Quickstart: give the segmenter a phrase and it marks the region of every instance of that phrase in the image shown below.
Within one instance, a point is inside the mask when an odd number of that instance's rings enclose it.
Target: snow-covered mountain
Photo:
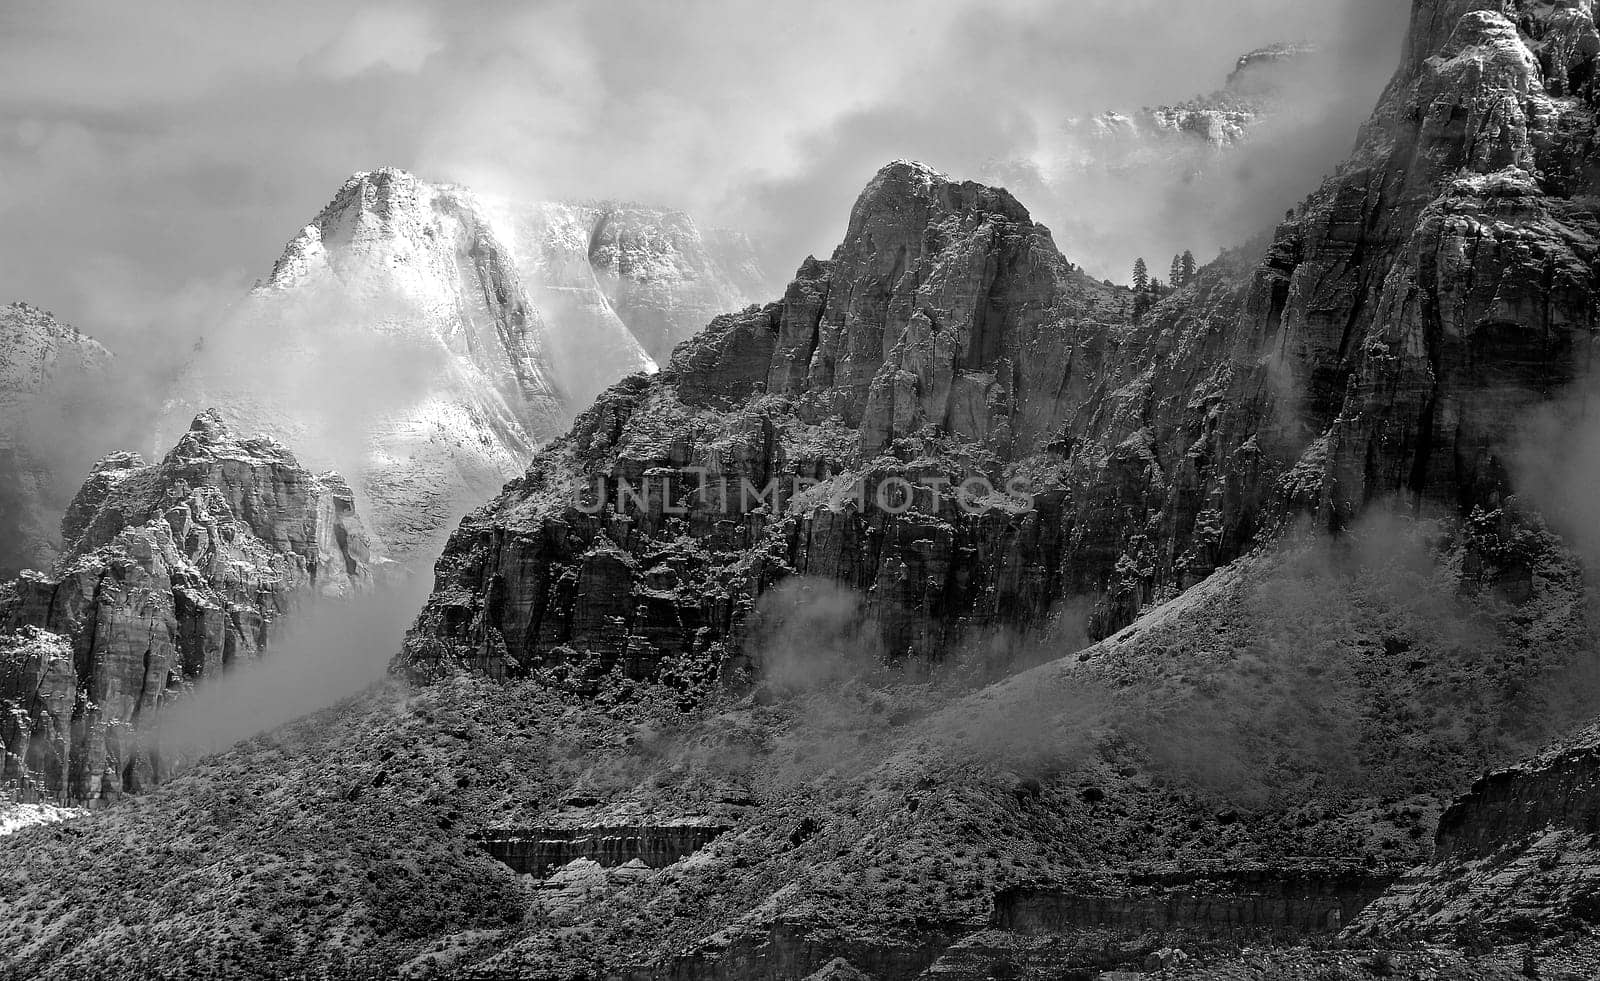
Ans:
[[[58,476],[70,485],[80,475],[56,473],[62,463],[50,451],[50,442],[67,439],[74,428],[86,423],[73,413],[74,392],[104,373],[113,360],[109,351],[101,344],[39,308],[20,302],[0,307],[0,579],[24,568],[47,568],[53,562],[59,542],[59,517],[72,488],[60,489]]]
[[[516,257],[518,269],[546,323],[553,363],[576,408],[581,408],[628,370],[651,370],[665,363],[676,345],[698,333],[714,316],[742,308],[763,294],[764,279],[750,241],[737,231],[701,228],[686,213],[620,202],[565,203],[498,200],[489,206],[499,232]]]
[[[703,236],[686,214],[630,206],[530,204],[486,200],[465,187],[427,182],[398,169],[353,174],[323,211],[290,242],[268,278],[208,335],[180,377],[161,414],[152,444],[171,442],[200,410],[217,407],[244,433],[262,432],[301,448],[306,459],[351,475],[378,548],[400,561],[429,561],[447,530],[466,511],[521,473],[535,447],[561,430],[598,392],[629,373],[655,370],[656,358],[718,313],[742,307],[760,283],[751,248],[735,236]]]

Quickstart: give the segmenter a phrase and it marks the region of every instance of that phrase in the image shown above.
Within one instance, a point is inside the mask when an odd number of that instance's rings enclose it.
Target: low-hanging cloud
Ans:
[[[807,253],[826,254],[841,236],[851,200],[880,164],[913,156],[958,176],[978,176],[987,161],[1038,157],[1069,117],[1176,101],[1216,88],[1239,53],[1276,40],[1308,38],[1329,51],[1325,88],[1348,99],[1350,109],[1310,128],[1313,138],[1271,144],[1304,149],[1304,161],[1265,154],[1213,186],[1245,210],[1222,225],[1228,235],[1302,195],[1341,155],[1395,61],[1406,4],[1377,0],[1299,4],[1273,0],[1086,0],[1066,8],[1043,0],[861,5],[838,0],[779,6],[712,0],[670,5],[647,2],[324,4],[293,2],[262,8],[155,1],[136,10],[91,2],[12,6],[0,13],[0,214],[9,232],[0,246],[0,293],[50,306],[117,349],[167,344],[173,324],[146,314],[197,290],[241,293],[349,173],[388,164],[520,199],[622,197],[687,208],[705,222],[749,230],[765,247],[768,270],[781,282]],[[1078,231],[1093,200],[1075,193],[1029,201],[1039,218],[1059,230],[1070,258],[1115,276],[1133,242]],[[1141,185],[1110,206],[1126,238],[1147,227],[1150,254],[1212,247],[1161,203],[1162,196]]]
[[[194,692],[167,705],[161,717],[158,738],[166,751],[187,759],[222,750],[233,743],[331,705],[365,689],[385,676],[387,667],[428,590],[427,576],[394,577],[372,592],[338,601],[325,600],[307,604],[286,619],[266,654],[258,660],[236,665],[220,678],[199,685]]]

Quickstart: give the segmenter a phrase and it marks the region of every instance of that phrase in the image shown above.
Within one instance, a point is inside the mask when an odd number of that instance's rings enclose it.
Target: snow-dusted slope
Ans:
[[[629,373],[655,370],[655,361],[717,314],[743,307],[760,288],[760,273],[748,242],[734,233],[701,233],[688,215],[636,206],[488,202],[462,186],[430,183],[401,170],[385,169],[353,175],[321,214],[291,241],[266,282],[210,333],[173,389],[151,447],[170,443],[200,410],[217,407],[244,433],[264,432],[295,446],[309,462],[350,474],[379,547],[398,560],[427,562],[461,514],[497,494],[504,482],[521,474],[535,446],[560,431],[596,394]]]
[[[1204,151],[1222,151],[1249,138],[1250,130],[1279,111],[1290,96],[1312,81],[1306,67],[1315,54],[1315,48],[1307,44],[1277,44],[1241,55],[1222,89],[1174,106],[1147,107],[1131,115],[1111,110],[1089,118],[1067,120],[1066,129],[1083,140],[1083,145],[1126,143],[1128,152],[1157,159],[1184,156],[1196,158]],[[1103,153],[1089,152],[1079,165],[1117,164]]]
[[[76,423],[71,411],[76,392],[106,370],[113,357],[101,344],[26,302],[0,307],[0,579],[24,568],[47,569],[55,558],[60,511],[66,500],[56,487],[56,461],[49,455],[46,437],[51,430]],[[69,484],[77,480],[77,474],[61,474]]]
[[[590,245],[601,212],[591,207],[553,203],[524,204],[501,200],[490,205],[497,230],[516,258],[518,271],[547,327],[547,348],[553,368],[577,409],[587,405],[597,394],[623,376],[638,371],[655,372],[657,364],[621,318],[590,263]]]
[[[767,299],[763,277],[749,241],[739,233],[713,229],[702,232],[688,214],[628,204],[601,206],[591,239],[588,260],[624,322],[652,356],[664,364],[675,346],[700,332],[712,317]]]
[[[579,409],[621,376],[636,370],[652,371],[667,360],[675,346],[698,332],[716,315],[737,310],[762,297],[765,282],[752,246],[742,234],[720,229],[701,229],[687,213],[628,203],[528,203],[500,200],[490,205],[498,230],[517,258],[518,269],[550,331],[550,352],[559,378]]]

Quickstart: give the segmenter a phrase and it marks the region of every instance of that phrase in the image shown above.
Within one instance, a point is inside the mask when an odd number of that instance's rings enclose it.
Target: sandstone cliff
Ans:
[[[202,414],[161,462],[151,467],[134,453],[113,454],[102,461],[77,495],[61,524],[67,549],[52,574],[29,572],[0,588],[0,735],[6,749],[0,781],[62,801],[101,804],[160,782],[184,762],[185,748],[162,740],[161,713],[186,693],[234,665],[267,655],[286,616],[313,600],[348,597],[373,586],[366,538],[349,488],[337,474],[312,475],[282,446],[266,438],[238,439],[213,412]]]
[[[112,357],[102,345],[37,308],[22,302],[0,308],[0,578],[9,578],[24,568],[46,569],[54,562],[60,545],[56,522],[70,488],[63,490],[60,483],[77,475],[56,473],[62,462],[51,451],[50,441],[59,437],[59,428],[86,425],[71,409],[83,386],[90,386],[110,368]]]

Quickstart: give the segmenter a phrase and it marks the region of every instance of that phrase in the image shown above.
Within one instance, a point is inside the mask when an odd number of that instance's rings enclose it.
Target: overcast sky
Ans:
[[[877,167],[895,157],[917,157],[957,176],[972,176],[987,159],[1033,153],[1043,132],[1069,115],[1171,102],[1218,87],[1239,53],[1279,39],[1310,38],[1332,44],[1342,67],[1339,81],[1369,103],[1396,62],[1407,4],[1400,0],[929,0],[876,3],[871,0],[446,3],[230,2],[5,0],[0,21],[0,300],[27,299],[118,345],[140,330],[194,330],[270,268],[285,241],[326,203],[348,173],[388,165],[519,197],[625,197],[687,208],[704,222],[740,227],[762,240],[781,280],[810,252],[827,254],[842,232],[850,202]],[[1353,138],[1354,119],[1339,121],[1336,147]],[[1060,242],[1068,256],[1095,268],[1096,259]]]

